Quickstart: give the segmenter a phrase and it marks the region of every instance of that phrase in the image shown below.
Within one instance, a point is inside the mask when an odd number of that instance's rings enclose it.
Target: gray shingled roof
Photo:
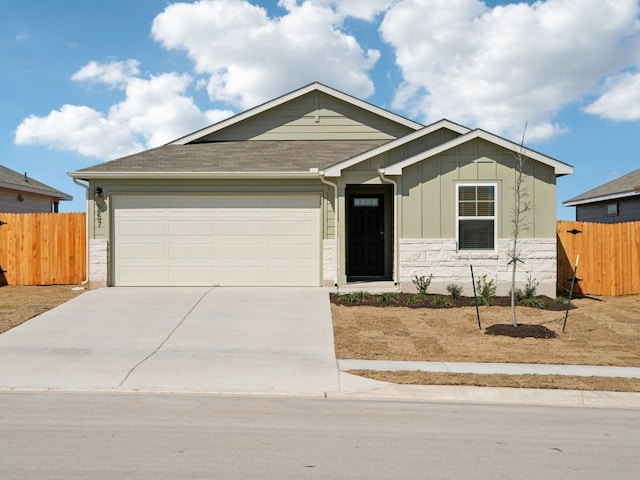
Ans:
[[[192,172],[231,172],[235,173],[294,172],[303,172],[308,173],[310,168],[322,169],[366,151],[386,142],[386,140],[338,141],[308,141],[240,141],[218,142],[181,145],[167,145],[83,169],[73,173],[74,177],[81,178],[84,172],[89,178],[92,173],[148,173],[173,172],[177,173]]]
[[[14,190],[21,191],[30,192],[43,195],[62,200],[72,200],[73,197],[67,194],[34,179],[24,174],[19,173],[4,166],[0,165],[0,185],[6,188],[10,188]]]
[[[564,202],[564,205],[589,203],[589,200],[597,201],[603,197],[614,199],[612,198],[627,196],[636,194],[640,195],[640,168],[627,174],[570,199]]]

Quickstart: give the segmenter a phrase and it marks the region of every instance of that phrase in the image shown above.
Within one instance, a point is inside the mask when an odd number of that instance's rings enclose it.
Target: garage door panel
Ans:
[[[284,260],[291,260],[312,259],[313,253],[311,250],[310,245],[306,244],[275,244],[267,246],[267,256],[269,259]]]
[[[219,274],[219,279],[220,285],[236,286],[245,285],[259,285],[264,283],[263,276],[263,268],[261,267],[246,265],[248,266],[220,266],[218,270]]]
[[[144,197],[114,196],[114,241],[115,285],[318,285],[320,281],[320,218],[318,197],[272,196],[183,196],[154,196]],[[149,218],[149,211],[162,212]]]
[[[206,286],[213,285],[215,281],[214,269],[202,266],[182,266],[178,267],[169,267],[167,270],[168,276],[167,283],[171,285],[196,286]]]
[[[214,233],[214,225],[212,221],[196,221],[172,220],[168,222],[168,235],[175,237],[202,236],[211,237]]]
[[[267,283],[274,286],[283,285],[305,285],[308,278],[311,273],[312,269],[311,267],[303,268],[305,267],[275,267],[267,270]]]
[[[219,222],[218,236],[224,236],[261,237],[264,232],[263,224],[262,221],[249,221],[245,222]]]
[[[163,220],[151,221],[137,220],[135,221],[120,221],[119,230],[120,237],[141,236],[141,237],[162,236],[165,234],[165,223]]]
[[[156,266],[139,266],[121,267],[120,275],[123,280],[120,281],[120,285],[125,286],[152,285],[164,285],[166,281],[164,274],[164,267]]]
[[[215,250],[212,245],[202,244],[175,244],[169,245],[168,252],[168,260],[190,260],[195,263],[205,260],[214,260],[215,256]]]
[[[262,260],[264,257],[264,247],[262,243],[250,244],[247,243],[243,244],[236,243],[232,244],[219,245],[218,250],[218,258],[221,260]]]
[[[165,256],[165,244],[150,244],[145,242],[143,243],[128,243],[120,245],[119,258],[125,260],[162,260]]]
[[[311,238],[313,234],[313,225],[311,221],[291,222],[278,221],[276,222],[268,223],[267,228],[267,235],[272,236],[299,236]]]

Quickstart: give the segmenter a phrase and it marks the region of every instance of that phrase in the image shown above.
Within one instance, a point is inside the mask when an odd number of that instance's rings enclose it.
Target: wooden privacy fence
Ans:
[[[557,229],[558,284],[567,291],[570,287],[576,255],[580,255],[575,292],[582,294],[610,296],[640,293],[640,221],[610,224],[582,222],[558,221]]]
[[[84,213],[44,213],[10,214],[0,213],[0,221],[5,222],[0,228],[0,269],[5,273],[0,273],[0,285],[31,285],[76,284],[84,281],[86,269],[86,230]]]

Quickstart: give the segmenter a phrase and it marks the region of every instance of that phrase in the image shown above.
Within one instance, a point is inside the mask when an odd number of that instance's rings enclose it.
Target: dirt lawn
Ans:
[[[522,323],[544,326],[557,333],[557,337],[549,339],[516,338],[486,335],[483,330],[494,324],[510,323],[510,309],[506,307],[480,307],[482,330],[478,328],[474,307],[422,308],[359,306],[331,306],[334,325],[336,356],[341,359],[366,359],[579,364],[626,366],[640,366],[640,295],[632,296],[576,299],[568,318],[566,333],[562,333],[563,312],[518,307],[518,319]],[[640,392],[640,379],[615,379],[588,377],[439,374],[420,372],[367,372],[354,373],[394,383],[499,386]],[[70,286],[0,286],[0,334],[82,293]]]
[[[562,333],[564,313],[517,306],[517,319],[522,324],[541,325],[556,333],[558,337],[547,339],[521,338],[487,335],[484,330],[494,324],[511,324],[510,307],[480,307],[482,330],[478,328],[475,307],[427,308],[356,306],[332,305],[336,352],[338,359],[355,359],[435,361],[493,362],[629,366],[640,367],[640,295],[619,297],[596,297],[576,299],[572,302],[575,308],[569,311],[566,332]],[[499,386],[640,392],[640,379],[616,379],[585,377],[437,374],[422,372],[379,372],[356,371],[352,373],[395,383]]]
[[[61,286],[58,285],[54,286],[6,286],[0,287],[0,334],[28,320],[81,294],[83,290],[72,290],[76,285],[67,285]]]

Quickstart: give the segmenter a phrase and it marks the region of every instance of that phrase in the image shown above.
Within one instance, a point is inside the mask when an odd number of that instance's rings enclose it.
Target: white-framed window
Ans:
[[[479,251],[495,250],[497,233],[497,185],[485,183],[463,184],[457,184],[456,193],[457,240],[458,250]]]
[[[611,202],[607,203],[606,208],[606,212],[607,216],[618,216],[619,212],[618,207],[618,203],[617,201],[615,202]]]

